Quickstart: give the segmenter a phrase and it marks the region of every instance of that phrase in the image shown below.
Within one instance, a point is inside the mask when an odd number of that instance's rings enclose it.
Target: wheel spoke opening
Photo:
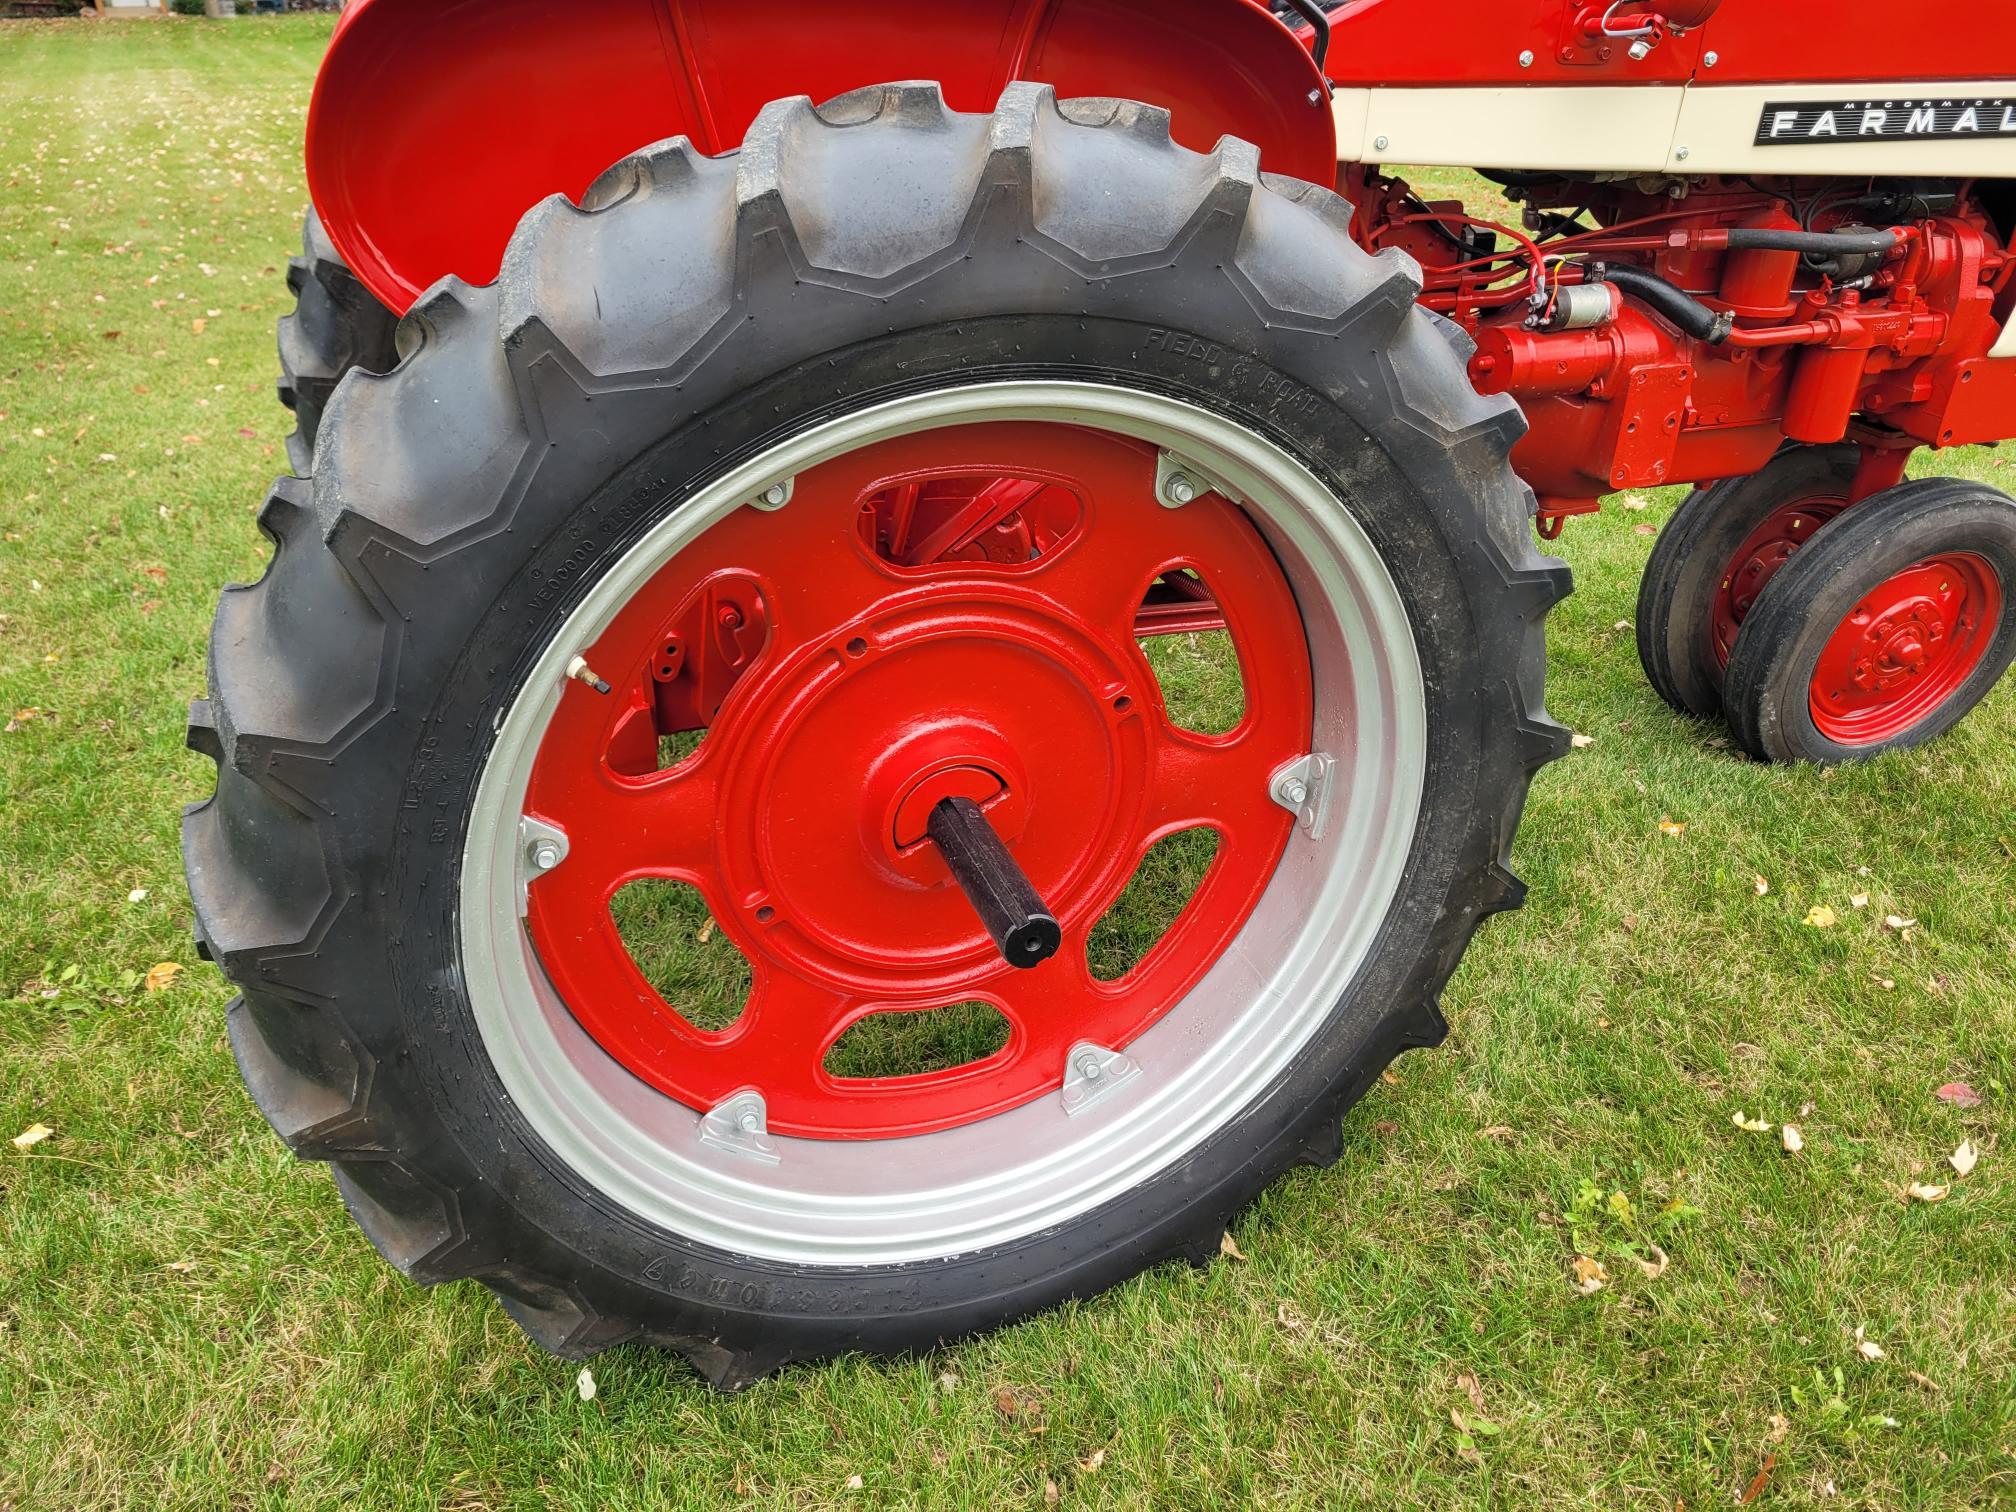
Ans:
[[[1145,597],[1135,626],[1142,650],[1160,688],[1165,714],[1173,729],[1214,737],[1231,733],[1244,721],[1248,705],[1245,678],[1239,649],[1212,588],[1195,568],[1177,568],[1160,575]]]
[[[1149,850],[1117,900],[1090,930],[1086,947],[1087,966],[1095,980],[1105,983],[1119,982],[1134,973],[1173,930],[1209,876],[1222,842],[1216,830],[1200,827],[1165,836]]]
[[[719,928],[703,894],[691,885],[663,879],[647,879],[627,885],[611,900],[610,913],[620,939],[646,981],[674,1014],[702,1033],[722,1033],[740,1022],[747,1009],[753,988],[750,962]]]
[[[1072,488],[1052,479],[979,472],[955,471],[909,476],[877,484],[864,495],[858,507],[856,530],[869,550],[884,563],[902,569],[920,569],[951,564],[1019,566],[1039,561],[1077,533],[1084,519],[1084,501]]]
[[[824,1063],[826,1074],[842,1081],[891,1080],[944,1074],[989,1061],[1006,1050],[1013,1032],[1009,1020],[991,1002],[969,1001],[930,1009],[885,1011],[871,1014],[851,1026],[828,1051]]]
[[[653,638],[640,683],[631,695],[629,713],[616,725],[607,756],[612,769],[625,776],[644,776],[679,766],[696,756],[727,699],[758,662],[771,642],[771,605],[759,582],[745,574],[728,572],[713,577],[686,598]]]

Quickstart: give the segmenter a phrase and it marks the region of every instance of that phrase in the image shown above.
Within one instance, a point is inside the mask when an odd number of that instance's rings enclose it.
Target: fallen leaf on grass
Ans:
[[[1917,1385],[1923,1389],[1937,1393],[1941,1389],[1936,1382],[1926,1375],[1916,1370],[1907,1370],[1908,1377]]]
[[[1782,1147],[1789,1153],[1796,1154],[1803,1150],[1804,1142],[1802,1133],[1797,1125],[1788,1123],[1780,1129]]]
[[[949,1396],[956,1393],[960,1383],[960,1379],[957,1374],[948,1371],[940,1374],[937,1383],[942,1394]]]
[[[1593,737],[1577,732],[1572,735],[1571,744],[1574,749],[1586,749],[1591,747],[1596,743]]]
[[[55,1130],[44,1124],[38,1123],[33,1125],[12,1140],[13,1146],[18,1150],[26,1151],[38,1145],[53,1136]]]
[[[1479,1131],[1479,1138],[1499,1140],[1509,1142],[1516,1138],[1516,1132],[1511,1126],[1495,1125]]]
[[[165,962],[156,965],[147,972],[144,981],[144,988],[149,993],[158,993],[169,989],[185,970],[181,965],[171,962]]]
[[[576,1385],[580,1400],[585,1403],[593,1401],[597,1397],[598,1386],[590,1369],[584,1367],[577,1376]]]
[[[1771,890],[1771,886],[1768,880],[1760,874],[1754,877],[1753,886],[1756,895],[1760,897],[1768,896]]]
[[[1480,1380],[1475,1374],[1466,1372],[1457,1377],[1457,1384],[1463,1391],[1474,1407],[1481,1411],[1485,1408],[1485,1400]]]
[[[1308,1320],[1285,1302],[1278,1305],[1276,1317],[1278,1324],[1289,1332],[1302,1332],[1308,1328]]]
[[[1061,1490],[1053,1479],[1046,1479],[1044,1484],[1043,1497],[1044,1504],[1048,1506],[1055,1506],[1061,1504]]]
[[[1963,1141],[1957,1149],[1948,1157],[1949,1163],[1958,1175],[1965,1177],[1969,1175],[1978,1163],[1979,1152],[1969,1139]]]
[[[1929,1204],[1944,1200],[1949,1194],[1950,1186],[1937,1186],[1925,1183],[1914,1183],[1906,1188],[1907,1196],[1914,1200]]]
[[[1806,925],[1817,928],[1832,928],[1837,922],[1837,917],[1833,910],[1826,905],[1814,905],[1809,911],[1804,921]]]
[[[1770,1427],[1768,1437],[1771,1442],[1782,1442],[1789,1434],[1791,1426],[1790,1420],[1782,1414],[1772,1414],[1769,1420]]]
[[[1879,1343],[1866,1337],[1865,1326],[1859,1324],[1854,1332],[1855,1350],[1864,1360],[1875,1361],[1885,1358],[1886,1352]]]
[[[994,1393],[993,1404],[997,1412],[1005,1421],[1019,1423],[1033,1434],[1043,1434],[1046,1430],[1042,1400],[1031,1393],[1024,1393],[1011,1386],[1003,1386]]]
[[[1752,1119],[1744,1112],[1740,1111],[1732,1116],[1732,1124],[1739,1129],[1753,1133],[1769,1133],[1773,1127],[1770,1122],[1762,1119]]]
[[[1108,1451],[1101,1448],[1079,1462],[1079,1469],[1086,1474],[1097,1473],[1104,1465]]]
[[[1939,1100],[1955,1107],[1968,1108],[1978,1106],[1982,1101],[1981,1095],[1965,1082],[1955,1082],[1944,1085],[1937,1089],[1934,1095]]]
[[[1905,943],[1909,944],[1919,924],[1918,920],[1894,914],[1886,916],[1884,923],[1885,928],[1898,934]]]
[[[1228,1231],[1222,1234],[1219,1250],[1221,1256],[1225,1258],[1240,1262],[1245,1262],[1247,1258],[1237,1244],[1233,1236]]]
[[[1686,824],[1672,820],[1670,816],[1661,818],[1658,828],[1662,836],[1675,839],[1683,837],[1688,829]]]
[[[1652,1256],[1651,1260],[1634,1258],[1636,1263],[1648,1280],[1656,1280],[1665,1274],[1670,1264],[1669,1257],[1661,1247],[1655,1244],[1649,1246]]]
[[[1603,1289],[1609,1278],[1607,1270],[1599,1261],[1587,1256],[1577,1256],[1571,1264],[1572,1284],[1577,1293],[1584,1296],[1592,1295]]]
[[[1859,910],[1867,908],[1870,902],[1869,894],[1864,893],[1851,894],[1850,903],[1852,909]]]
[[[852,1491],[858,1491],[863,1489],[865,1485],[864,1479],[859,1473],[849,1477],[844,1484],[846,1489]]]
[[[1767,1454],[1762,1465],[1738,1500],[1738,1505],[1747,1505],[1755,1503],[1769,1486],[1772,1475],[1778,1463],[1777,1456],[1775,1452]]]

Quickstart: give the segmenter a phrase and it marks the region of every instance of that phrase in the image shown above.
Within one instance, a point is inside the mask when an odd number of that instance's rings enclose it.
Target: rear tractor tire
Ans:
[[[1013,85],[990,116],[952,113],[929,85],[766,107],[739,154],[714,160],[667,141],[526,217],[492,289],[445,282],[407,317],[396,371],[350,377],[323,416],[314,482],[283,481],[261,518],[278,551],[262,582],[224,594],[191,741],[218,763],[217,795],[187,815],[184,848],[204,948],[240,988],[229,1037],[259,1108],[300,1157],[330,1163],[350,1212],[390,1262],[421,1283],[480,1278],[538,1343],[575,1358],[633,1339],[680,1349],[718,1388],[742,1387],[792,1359],[924,1349],[1108,1287],[1164,1259],[1210,1260],[1226,1223],[1284,1170],[1337,1158],[1340,1117],[1399,1052],[1443,1038],[1437,997],[1481,920],[1522,900],[1508,857],[1531,776],[1566,745],[1543,709],[1544,622],[1569,577],[1528,543],[1533,501],[1506,461],[1524,425],[1510,401],[1477,396],[1401,254],[1363,255],[1331,190],[1262,174],[1249,145],[1183,150],[1160,109]],[[699,895],[713,923],[678,934],[745,957],[732,1024],[699,1014],[697,976],[646,976],[614,921],[621,894],[646,882]],[[1010,964],[933,839],[954,799],[962,833],[1055,922],[1058,953],[1029,970]],[[1192,900],[1138,960],[1102,965],[1097,928],[1161,846],[1203,838]],[[1182,724],[1143,640],[1225,633],[1244,704],[1209,734]],[[855,1030],[979,1007],[1002,1033],[936,1068],[834,1059]]]
[[[279,323],[278,348],[282,372],[277,384],[280,403],[296,416],[297,429],[287,440],[288,457],[297,477],[309,477],[322,417],[337,386],[353,369],[382,374],[397,364],[395,336],[399,318],[377,300],[344,262],[314,209],[310,209],[303,229],[303,255],[290,260],[286,281],[297,299],[296,309]]]

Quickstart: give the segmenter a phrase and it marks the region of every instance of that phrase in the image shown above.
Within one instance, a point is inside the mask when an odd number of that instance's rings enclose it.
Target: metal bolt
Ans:
[[[1520,52],[1518,60],[1521,69],[1532,67],[1535,61],[1535,54],[1530,49]]]
[[[1183,473],[1172,473],[1166,481],[1164,488],[1165,495],[1169,501],[1177,505],[1186,505],[1194,501],[1199,494],[1195,482]]]
[[[1714,51],[1708,51],[1703,58],[1703,63],[1706,68],[1713,68],[1719,65],[1719,54]]]
[[[746,1134],[754,1134],[760,1131],[761,1120],[753,1108],[745,1108],[738,1116],[737,1123],[740,1130]]]
[[[1677,161],[1686,161],[1691,155],[1689,147],[1681,146],[1676,149],[1675,156]]]
[[[1390,145],[1388,137],[1382,135],[1375,138],[1373,145],[1376,151],[1385,152]]]
[[[1088,1055],[1080,1058],[1078,1068],[1080,1074],[1085,1080],[1095,1082],[1101,1079],[1103,1072],[1103,1068],[1095,1057]]]
[[[780,483],[773,485],[765,491],[763,497],[765,502],[773,506],[781,506],[789,500],[789,491],[785,484]]]
[[[1323,94],[1321,90],[1313,89],[1308,92],[1308,102],[1314,106],[1320,106],[1323,100]]]
[[[1629,57],[1634,61],[1643,61],[1653,50],[1651,42],[1644,39],[1633,41],[1627,50]]]
[[[1282,797],[1286,802],[1298,808],[1308,802],[1309,792],[1307,784],[1301,778],[1291,778],[1282,787]]]
[[[557,845],[548,841],[539,844],[534,850],[532,859],[536,867],[542,871],[550,871],[561,863],[562,855]]]

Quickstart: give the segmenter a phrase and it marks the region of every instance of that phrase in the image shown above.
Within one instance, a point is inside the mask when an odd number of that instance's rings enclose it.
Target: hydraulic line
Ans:
[[[1585,276],[1588,282],[1609,282],[1625,293],[1635,295],[1689,336],[1718,346],[1726,341],[1734,324],[1734,315],[1713,310],[1683,290],[1652,273],[1633,267],[1592,263],[1585,266]]]

